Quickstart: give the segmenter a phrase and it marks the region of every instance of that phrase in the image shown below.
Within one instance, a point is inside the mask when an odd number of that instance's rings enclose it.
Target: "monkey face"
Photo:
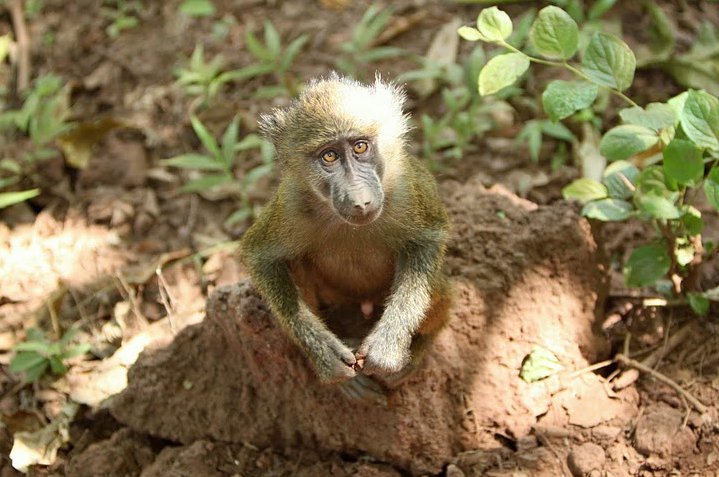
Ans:
[[[310,158],[315,172],[310,179],[315,191],[328,202],[339,217],[350,224],[359,226],[371,223],[379,217],[383,209],[384,194],[381,183],[383,165],[374,140],[366,137],[343,137],[325,144]]]

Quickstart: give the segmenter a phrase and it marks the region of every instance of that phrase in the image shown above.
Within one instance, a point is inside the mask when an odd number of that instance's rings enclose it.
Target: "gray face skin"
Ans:
[[[359,226],[369,224],[378,218],[382,211],[384,196],[381,184],[381,178],[383,171],[382,161],[374,142],[370,138],[344,137],[326,144],[320,148],[312,159],[319,183],[317,189],[329,202],[339,217],[351,225]]]

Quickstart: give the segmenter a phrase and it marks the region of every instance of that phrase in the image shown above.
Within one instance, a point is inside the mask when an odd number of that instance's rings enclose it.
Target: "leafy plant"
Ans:
[[[216,8],[213,2],[209,0],[184,0],[179,8],[182,13],[191,17],[206,17],[213,16],[216,12]]]
[[[239,116],[235,117],[225,130],[219,143],[215,139],[206,127],[197,117],[191,116],[191,123],[194,131],[206,150],[208,154],[188,153],[161,161],[161,165],[199,171],[203,174],[198,178],[190,180],[180,189],[184,192],[200,192],[221,187],[229,186],[240,202],[240,207],[224,222],[228,226],[246,219],[252,216],[253,211],[247,192],[259,179],[272,171],[274,167],[274,159],[272,145],[257,134],[249,134],[242,139],[238,141],[239,129]],[[237,179],[234,172],[234,165],[237,154],[252,149],[259,149],[261,153],[261,163],[248,171],[241,179]]]
[[[27,331],[27,341],[18,344],[13,348],[14,354],[9,367],[11,372],[18,374],[22,372],[25,382],[36,382],[48,371],[55,375],[63,375],[67,370],[66,360],[88,353],[91,346],[87,343],[71,344],[78,331],[77,327],[70,329],[57,341],[51,341],[47,339],[42,331],[36,328],[32,328]]]
[[[105,6],[103,9],[104,14],[111,22],[106,28],[106,32],[110,38],[115,39],[124,31],[137,27],[139,23],[139,19],[143,6],[141,0],[105,0]]]
[[[287,47],[283,47],[279,33],[270,21],[265,21],[263,42],[248,29],[245,36],[247,48],[258,62],[246,68],[253,68],[257,75],[273,73],[278,85],[261,87],[255,92],[255,97],[262,98],[270,98],[285,94],[292,96],[296,95],[296,86],[294,81],[288,73],[302,48],[309,38],[306,34],[301,35],[292,40]]]
[[[336,60],[337,69],[353,77],[362,77],[364,72],[368,70],[368,65],[375,62],[397,57],[405,53],[402,48],[387,46],[376,46],[375,42],[386,26],[393,12],[391,8],[382,9],[378,4],[373,4],[367,10],[353,31],[352,38],[339,46],[343,54]]]
[[[619,97],[630,106],[620,111],[622,123],[606,132],[599,143],[600,153],[611,162],[600,181],[589,178],[578,179],[563,190],[564,198],[581,200],[584,204],[582,215],[601,221],[619,221],[637,217],[651,223],[656,233],[651,242],[634,249],[622,270],[628,286],[652,286],[685,296],[696,313],[707,313],[709,300],[719,295],[712,290],[702,293],[697,290],[696,271],[704,250],[701,235],[704,224],[700,212],[691,204],[701,189],[714,209],[719,209],[719,100],[705,91],[688,90],[664,103],[653,103],[642,108],[624,93],[633,83],[636,62],[634,53],[620,38],[600,32],[594,34],[582,54],[579,64],[569,63],[579,50],[578,27],[570,15],[555,5],[541,10],[532,25],[529,36],[530,47],[538,56],[530,55],[506,42],[514,26],[507,14],[495,7],[482,10],[474,27],[461,27],[458,32],[464,39],[498,44],[509,51],[491,59],[480,72],[478,82],[480,95],[494,94],[510,86],[527,71],[531,62],[568,69],[579,79],[573,81],[555,80],[549,83],[542,96],[543,108],[551,120],[559,121],[593,105],[601,88]]]

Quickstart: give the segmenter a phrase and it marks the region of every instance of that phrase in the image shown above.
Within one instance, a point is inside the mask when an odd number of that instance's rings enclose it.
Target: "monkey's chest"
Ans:
[[[362,248],[338,251],[329,247],[313,251],[290,265],[295,282],[307,301],[314,301],[316,305],[343,305],[366,300],[381,304],[389,293],[394,279],[395,267],[395,255],[386,249],[368,249]]]

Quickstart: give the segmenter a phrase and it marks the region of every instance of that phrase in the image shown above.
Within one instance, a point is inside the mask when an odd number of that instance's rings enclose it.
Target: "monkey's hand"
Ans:
[[[356,359],[364,374],[377,374],[382,376],[398,372],[403,369],[409,361],[410,355],[411,335],[405,331],[393,329],[380,323],[367,337],[355,353]]]
[[[356,359],[352,351],[330,331],[326,330],[322,330],[311,341],[306,343],[307,351],[318,375],[321,381],[327,383],[338,383],[353,378],[356,374],[354,367],[356,363]]]

